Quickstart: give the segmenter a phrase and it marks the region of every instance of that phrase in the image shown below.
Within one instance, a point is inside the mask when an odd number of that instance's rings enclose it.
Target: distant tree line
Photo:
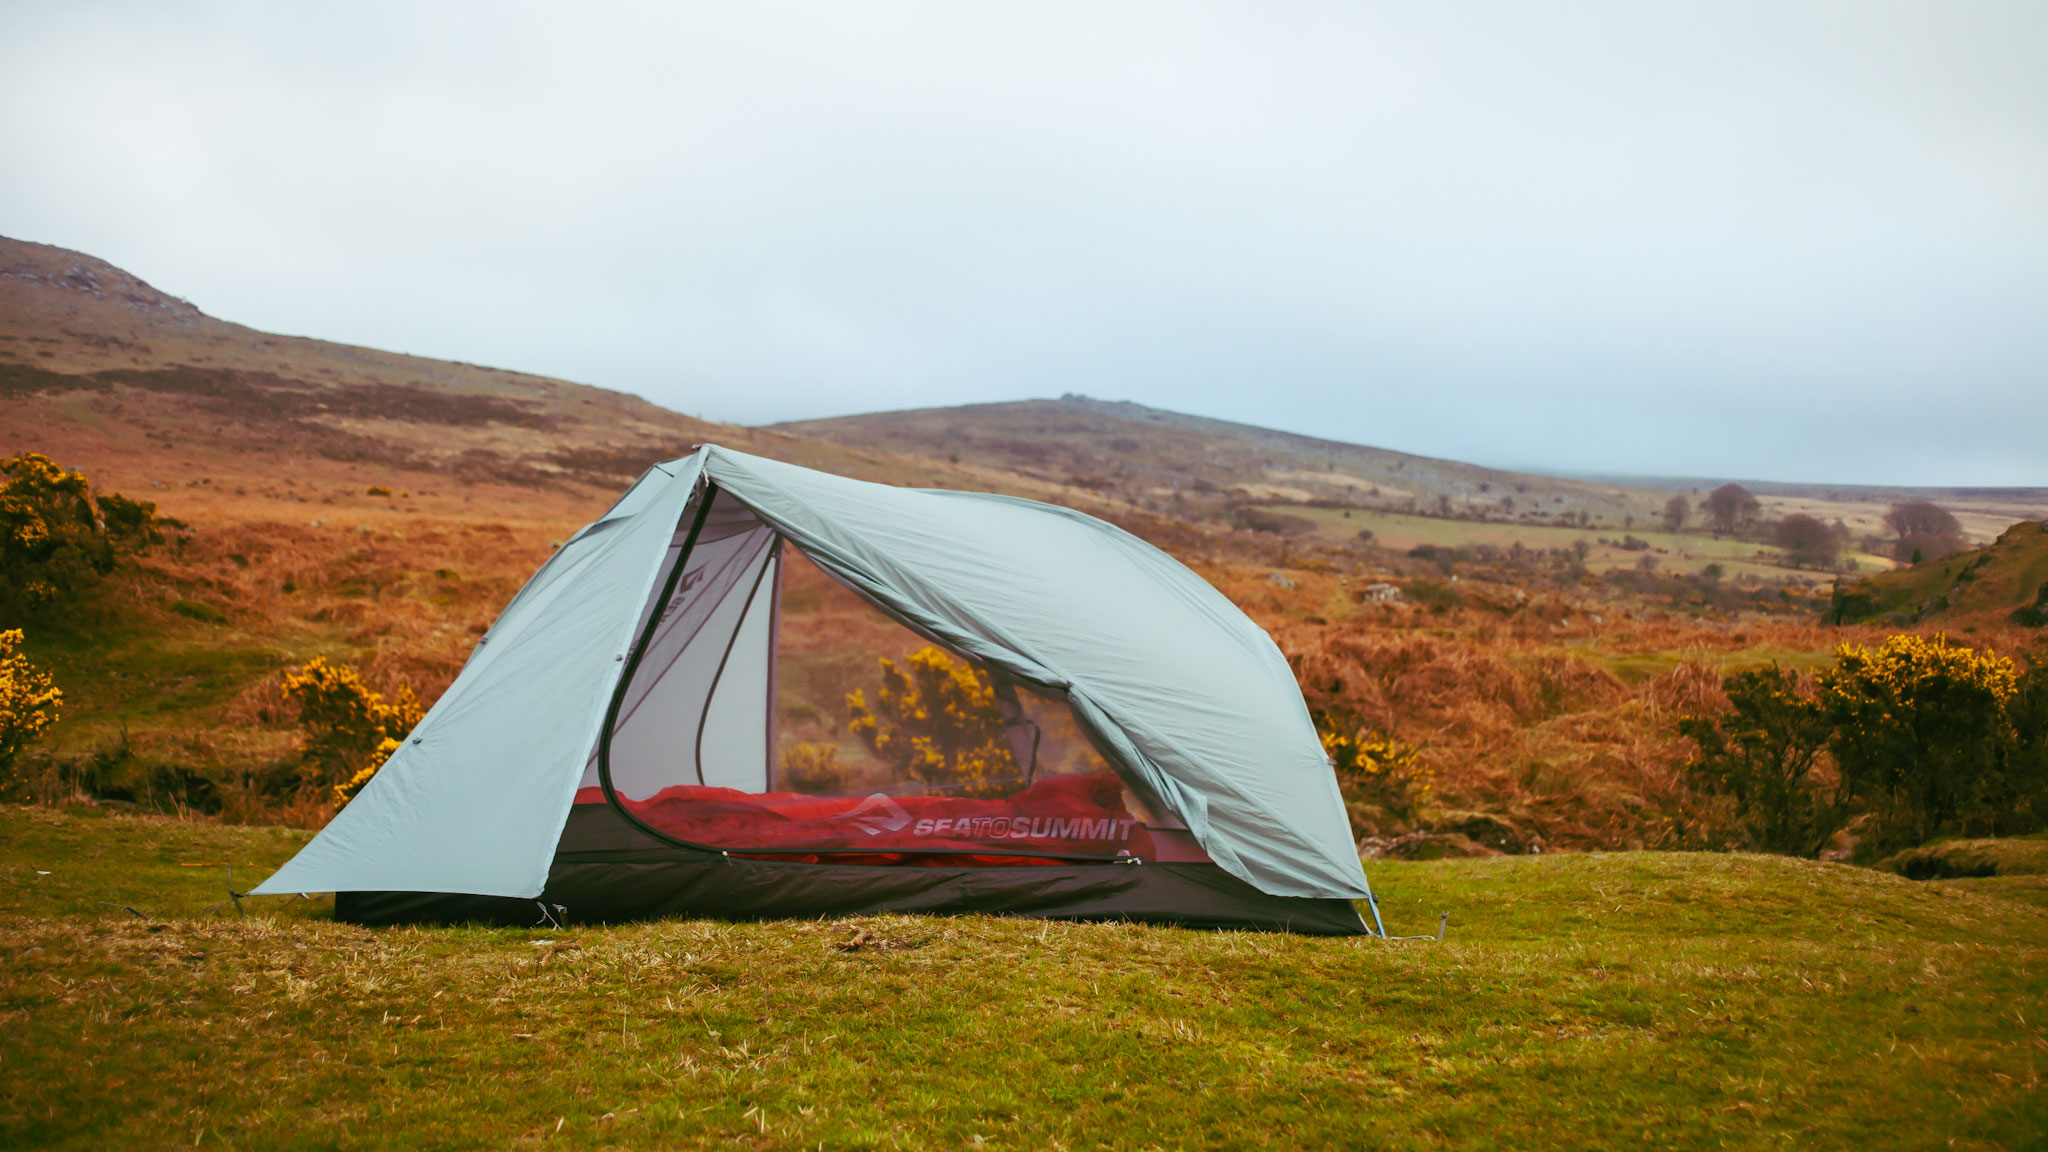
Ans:
[[[1762,502],[1739,483],[1726,483],[1709,493],[1695,510],[1684,494],[1673,494],[1666,503],[1661,516],[1665,531],[1680,532],[1698,511],[1703,527],[1716,536],[1749,537],[1767,541],[1782,550],[1786,561],[1797,568],[1833,569],[1853,543],[1851,531],[1839,520],[1829,523],[1806,513],[1792,513],[1772,522],[1764,520]],[[1883,518],[1892,556],[1900,562],[1917,563],[1950,555],[1967,545],[1960,523],[1949,511],[1928,500],[1912,500],[1894,504]],[[1885,547],[1881,539],[1866,537],[1865,548]]]

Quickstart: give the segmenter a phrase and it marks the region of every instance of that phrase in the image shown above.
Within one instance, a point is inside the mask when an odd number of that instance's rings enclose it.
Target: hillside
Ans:
[[[1223,493],[1276,501],[1320,501],[1414,511],[1481,510],[1524,520],[1582,510],[1601,523],[1652,512],[1645,500],[1622,487],[1509,472],[1110,401],[1071,395],[1061,398],[858,415],[775,425],[781,431],[844,444],[888,448],[931,458],[980,462],[1039,478],[1110,493],[1159,508]]]
[[[773,427],[808,438],[992,467],[1109,495],[1166,514],[1191,515],[1229,499],[1288,511],[1290,506],[1328,506],[1495,525],[1488,529],[1450,529],[1477,539],[1523,531],[1531,546],[1542,546],[1544,529],[1649,530],[1675,491],[1696,499],[1719,482],[1618,478],[1582,479],[1506,471],[1071,394],[1058,399],[876,413],[784,423]],[[1881,535],[1885,510],[1896,501],[1929,498],[1952,508],[1972,540],[1988,541],[2016,519],[2048,515],[2048,489],[1915,489],[1746,482],[1761,500],[1765,519],[1800,513],[1841,521],[1854,537]],[[1709,548],[1707,559],[1722,562],[1755,554],[1754,548]],[[1444,529],[1419,537],[1414,542],[1440,543]],[[1889,562],[1870,554],[1858,558],[1869,567]]]
[[[1879,622],[1903,627],[1924,622],[1974,628],[2008,623],[2035,628],[2048,626],[2048,520],[2014,524],[1988,546],[1837,586],[1831,616],[1838,623]]]
[[[146,454],[310,456],[479,480],[579,479],[611,485],[638,472],[648,460],[705,437],[710,426],[626,395],[542,377],[260,332],[211,317],[102,260],[57,248],[0,237],[0,390],[17,437],[31,424],[44,433],[67,420],[96,426],[115,440],[125,431]]]
[[[702,921],[553,930],[367,929],[331,923],[320,900],[249,898],[246,919],[224,902],[226,862],[253,876],[288,856],[304,833],[0,807],[0,1006],[0,1133],[45,1148],[519,1146],[838,1148],[1719,1148],[2033,1147],[2048,1118],[2034,1063],[2044,1042],[2048,925],[2036,874],[1917,883],[1884,873],[1771,857],[1641,853],[1373,864],[1372,875],[1394,932],[1432,933],[1447,912],[1445,939],[1393,942],[1011,920],[892,917],[741,924]]]

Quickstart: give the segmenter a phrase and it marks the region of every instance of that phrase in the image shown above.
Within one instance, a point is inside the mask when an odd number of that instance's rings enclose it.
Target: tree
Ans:
[[[24,637],[20,629],[0,631],[0,785],[10,783],[16,759],[22,750],[59,717],[62,692],[54,686],[50,676],[17,651]]]
[[[301,724],[307,733],[302,748],[302,776],[310,786],[330,788],[336,807],[345,806],[401,745],[402,740],[422,720],[425,711],[408,684],[401,683],[396,697],[388,701],[362,681],[355,669],[316,657],[298,671],[286,674],[282,687],[282,696],[298,705]]]
[[[1819,702],[1833,729],[1829,744],[1845,785],[1877,818],[1865,842],[1875,851],[1914,846],[1943,831],[1998,831],[1998,803],[2006,789],[2000,774],[2008,736],[2007,702],[2017,693],[2018,677],[2012,662],[1989,652],[1951,645],[1944,639],[1895,634],[1875,649],[1847,643],[1836,650],[1837,665],[1819,674]]]
[[[1738,841],[1749,849],[1812,858],[1849,819],[1848,797],[1838,781],[1818,770],[1831,732],[1825,714],[1814,700],[1800,693],[1795,675],[1774,665],[1735,673],[1722,681],[1731,709],[1717,717],[1687,716],[1678,722],[1681,734],[1693,740],[1700,752],[1686,768],[1694,784],[1731,802]]]
[[[901,779],[911,779],[958,797],[995,798],[1015,793],[1021,781],[992,686],[984,672],[929,645],[912,654],[902,666],[886,657],[880,660],[882,680],[872,707],[861,690],[847,697],[850,730]]]
[[[1794,513],[1778,521],[1773,528],[1773,542],[1786,553],[1787,560],[1798,567],[1830,568],[1835,563],[1840,539],[1830,526],[1812,516]]]
[[[1965,544],[1961,525],[1951,513],[1930,501],[1916,500],[1894,504],[1883,520],[1895,537],[1893,555],[1895,559],[1916,562],[1937,559],[1961,550]]]
[[[1662,516],[1665,529],[1670,532],[1680,531],[1691,516],[1692,508],[1684,494],[1674,494],[1664,505]]]
[[[1727,483],[1713,490],[1702,503],[1701,508],[1715,534],[1736,534],[1748,530],[1761,508],[1760,502],[1748,491],[1739,484]]]

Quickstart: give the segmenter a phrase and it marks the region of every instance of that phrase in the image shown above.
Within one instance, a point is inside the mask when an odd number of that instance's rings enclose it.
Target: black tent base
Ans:
[[[690,917],[744,920],[808,918],[885,913],[984,914],[1081,921],[1128,921],[1202,928],[1251,929],[1317,935],[1360,935],[1368,931],[1352,903],[1341,899],[1279,897],[1264,893],[1211,864],[1155,863],[963,867],[836,865],[746,858],[666,843],[629,824],[606,805],[577,805],[570,814],[544,891],[538,899],[391,891],[337,893],[336,919],[363,925],[479,923],[506,926],[593,924]]]
[[[1081,921],[1122,920],[1193,927],[1254,929],[1320,935],[1356,935],[1367,930],[1348,900],[1271,897],[1209,863],[1012,867],[874,867],[764,861],[673,849],[559,855],[539,900],[452,894],[392,892],[337,893],[336,918],[356,924],[477,923],[511,926],[610,923],[668,917],[704,917],[734,920],[801,918],[882,913],[987,914]]]

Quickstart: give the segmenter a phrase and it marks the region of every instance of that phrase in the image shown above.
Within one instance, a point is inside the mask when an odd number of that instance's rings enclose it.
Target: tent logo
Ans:
[[[854,808],[831,818],[836,819],[852,819],[869,837],[897,831],[910,824],[911,819],[907,812],[890,797],[881,793],[871,795]]]

